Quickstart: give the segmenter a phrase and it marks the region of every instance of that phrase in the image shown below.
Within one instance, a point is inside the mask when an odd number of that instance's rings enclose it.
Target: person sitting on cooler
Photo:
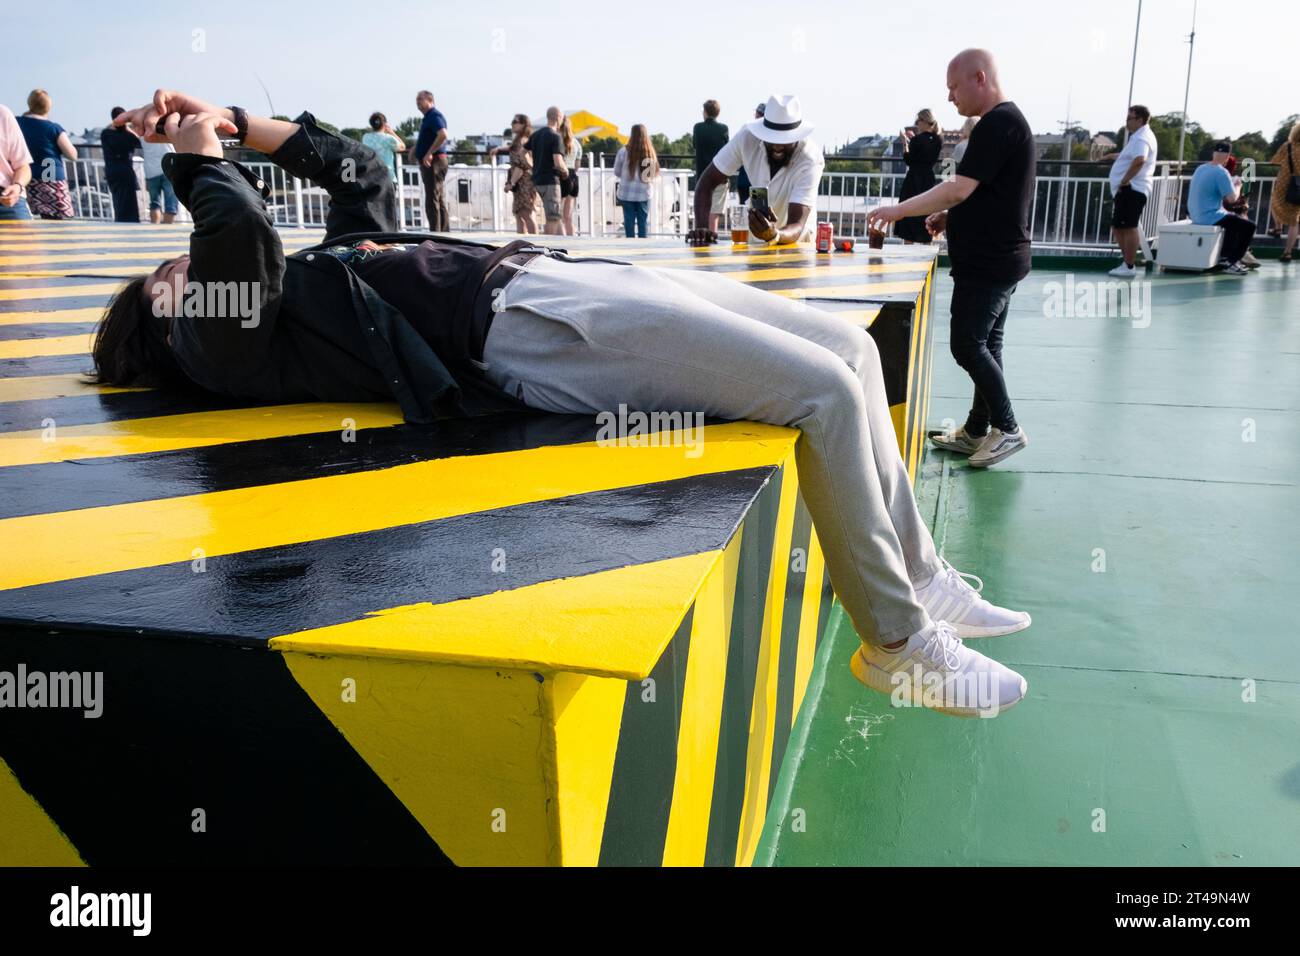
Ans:
[[[697,181],[694,198],[696,227],[687,234],[687,243],[694,246],[717,242],[717,233],[707,227],[713,191],[744,166],[751,181],[749,229],[750,242],[789,243],[811,238],[816,222],[816,198],[824,164],[820,146],[809,137],[814,128],[803,122],[799,97],[787,94],[769,97],[763,117],[747,124],[717,153]],[[766,202],[762,201],[754,189],[766,189]]]
[[[1255,232],[1254,224],[1247,217],[1229,212],[1226,207],[1237,205],[1241,197],[1239,180],[1234,180],[1225,167],[1232,151],[1229,141],[1215,142],[1210,162],[1197,168],[1189,184],[1188,207],[1191,220],[1198,225],[1216,225],[1223,229],[1224,237],[1219,264],[1228,275],[1244,275],[1249,271],[1242,261],[1249,248]]]

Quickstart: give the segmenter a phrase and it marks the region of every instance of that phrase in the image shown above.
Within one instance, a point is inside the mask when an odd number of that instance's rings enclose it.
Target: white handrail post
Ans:
[[[490,184],[493,224],[493,232],[502,232],[502,212],[500,206],[500,194],[498,188],[498,179],[497,175],[498,163],[498,155],[494,154],[490,157],[491,163],[488,169]]]
[[[587,156],[588,173],[587,178],[587,232],[589,236],[595,237],[595,218],[594,162],[594,155],[588,151]]]
[[[404,216],[404,202],[403,198],[404,188],[404,167],[401,153],[394,150],[394,169],[396,176],[395,188],[396,216],[398,231],[405,231]]]

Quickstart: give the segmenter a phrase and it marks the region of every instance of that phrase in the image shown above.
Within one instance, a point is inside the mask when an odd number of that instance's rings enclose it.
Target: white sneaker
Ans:
[[[975,575],[959,572],[945,561],[945,568],[926,585],[916,590],[916,597],[933,620],[946,622],[952,626],[957,636],[966,639],[1008,635],[1028,628],[1033,621],[1028,613],[999,607],[982,598],[983,581]],[[972,587],[964,578],[970,578],[979,583],[977,587]]]
[[[946,622],[939,621],[912,635],[903,646],[893,651],[862,645],[850,661],[850,670],[857,679],[869,688],[889,695],[894,707],[926,707],[950,715],[968,717],[994,717],[1018,703],[1027,694],[1027,682],[1022,676],[988,657],[966,647]]]
[[[929,439],[934,445],[945,450],[960,454],[971,455],[977,450],[982,440],[982,436],[977,438],[967,433],[963,425],[953,430],[932,434]]]
[[[1248,274],[1250,270],[1245,266],[1239,262],[1228,265],[1223,269],[1223,273],[1227,275],[1241,276]]]
[[[1020,426],[1015,433],[1005,433],[995,427],[983,439],[978,449],[971,455],[969,462],[972,467],[981,468],[988,467],[1001,461],[1026,447],[1028,443],[1024,428]]]
[[[1139,271],[1135,266],[1131,266],[1122,262],[1119,266],[1109,271],[1109,275],[1113,277],[1124,278],[1132,278],[1139,275]]]

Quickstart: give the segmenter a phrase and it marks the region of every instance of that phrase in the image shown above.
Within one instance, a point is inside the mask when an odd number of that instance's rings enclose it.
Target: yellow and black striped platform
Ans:
[[[473,864],[746,864],[752,857],[832,600],[817,540],[798,490],[792,430],[750,423],[709,423],[698,456],[666,441],[605,447],[591,418],[537,415],[407,426],[391,404],[259,406],[84,384],[92,324],[118,282],[186,249],[181,227],[37,222],[0,229],[0,864],[415,862]],[[901,443],[914,470],[928,391],[931,252],[913,248],[817,257],[809,248],[691,250],[676,243],[555,240],[557,244],[673,267],[713,269],[868,324],[880,343]],[[4,674],[102,673],[103,712],[5,705]],[[285,230],[288,250],[319,242],[319,232]]]

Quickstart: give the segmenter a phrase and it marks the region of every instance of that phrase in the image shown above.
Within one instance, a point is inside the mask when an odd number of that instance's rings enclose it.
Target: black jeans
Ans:
[[[990,424],[1005,432],[1017,427],[1003,373],[1002,346],[1003,334],[1011,297],[1018,284],[954,277],[951,305],[950,348],[954,359],[971,377],[975,386],[974,400],[965,427],[967,433],[975,437],[984,436]]]
[[[1233,214],[1229,214],[1218,220],[1215,224],[1225,231],[1220,255],[1231,264],[1238,262],[1247,252],[1255,234],[1254,223],[1245,217]]]

